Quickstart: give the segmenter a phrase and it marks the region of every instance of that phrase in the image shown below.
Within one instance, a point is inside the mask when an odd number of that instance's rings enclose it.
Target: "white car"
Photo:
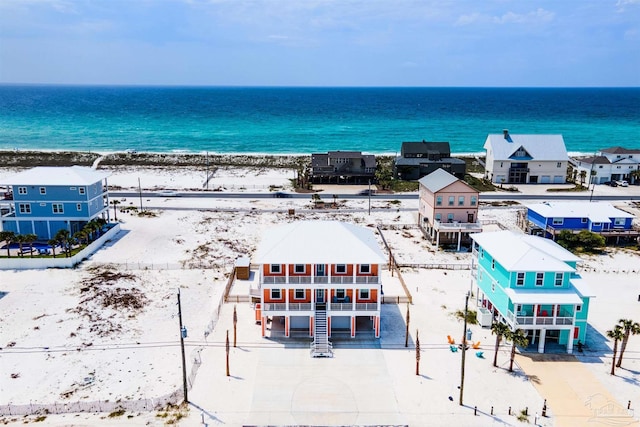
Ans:
[[[628,187],[629,185],[627,181],[625,180],[619,180],[615,183],[619,186],[624,187]]]
[[[180,195],[177,191],[171,190],[163,190],[158,193],[160,196],[167,197],[179,197]]]

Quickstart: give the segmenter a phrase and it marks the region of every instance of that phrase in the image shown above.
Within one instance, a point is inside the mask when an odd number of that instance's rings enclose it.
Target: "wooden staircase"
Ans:
[[[311,357],[333,357],[332,345],[329,341],[328,336],[326,309],[326,303],[317,303],[315,312],[314,339],[311,346]]]

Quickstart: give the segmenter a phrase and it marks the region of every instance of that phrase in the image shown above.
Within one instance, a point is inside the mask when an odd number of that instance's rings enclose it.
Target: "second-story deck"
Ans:
[[[287,276],[261,276],[260,282],[267,285],[278,284],[286,285],[289,284],[376,284],[380,283],[380,276]]]

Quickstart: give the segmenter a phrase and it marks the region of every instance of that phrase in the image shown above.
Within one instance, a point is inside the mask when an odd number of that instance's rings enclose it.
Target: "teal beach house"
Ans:
[[[545,238],[509,231],[472,233],[473,250],[472,281],[480,313],[490,313],[494,321],[506,323],[512,330],[521,329],[525,331],[531,347],[539,352],[564,350],[571,354],[577,342],[585,343],[589,305],[592,294],[576,270],[580,259],[553,241]]]
[[[108,197],[107,178],[110,173],[98,171],[88,167],[72,166],[70,167],[36,167],[13,175],[7,178],[5,183],[7,187],[0,204],[2,231],[11,231],[17,234],[36,234],[39,241],[46,241],[56,235],[59,230],[66,229],[72,234],[82,229],[89,221],[100,218],[108,220]]]

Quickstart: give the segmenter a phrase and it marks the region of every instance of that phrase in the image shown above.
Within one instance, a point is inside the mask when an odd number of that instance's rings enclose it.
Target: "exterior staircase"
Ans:
[[[311,357],[333,357],[332,345],[329,341],[328,336],[326,309],[326,303],[317,303],[315,313],[314,338],[311,347]]]

